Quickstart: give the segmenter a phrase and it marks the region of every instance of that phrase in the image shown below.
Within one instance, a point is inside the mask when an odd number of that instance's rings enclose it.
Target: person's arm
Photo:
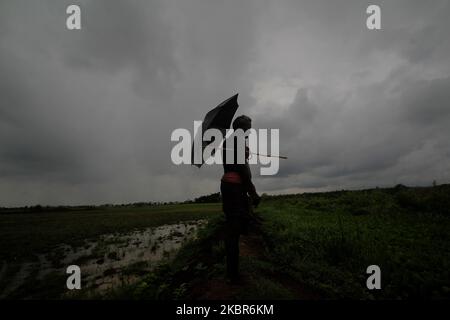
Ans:
[[[242,180],[245,189],[250,196],[255,207],[259,204],[260,200],[260,197],[256,191],[256,189],[252,181],[251,176],[250,168],[248,164],[247,163],[245,164],[237,165],[238,169],[238,172]]]

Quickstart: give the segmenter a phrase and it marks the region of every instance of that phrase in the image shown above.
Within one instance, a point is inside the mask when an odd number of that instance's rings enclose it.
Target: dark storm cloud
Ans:
[[[404,115],[404,121],[415,124],[419,126],[436,126],[440,129],[443,128],[439,125],[447,126],[449,124],[450,110],[450,78],[448,77],[443,79],[421,80],[416,82],[410,83],[408,88],[400,94],[401,104],[400,102],[401,115]]]
[[[280,176],[317,170],[327,177],[363,172],[374,172],[391,167],[403,156],[416,150],[429,140],[445,142],[450,132],[448,125],[450,121],[450,78],[427,80],[410,81],[402,87],[398,88],[389,96],[389,89],[381,87],[357,88],[353,98],[364,102],[372,107],[344,108],[330,112],[326,106],[319,106],[305,96],[306,89],[299,90],[292,105],[276,119],[269,118],[263,125],[274,124],[281,128],[281,144],[290,155],[289,163],[281,167]],[[370,93],[378,90],[378,95],[371,98]],[[351,104],[348,100],[341,104]]]
[[[160,94],[168,95],[173,88],[173,81],[177,75],[177,68],[174,58],[173,42],[171,36],[170,24],[163,19],[164,13],[163,3],[150,2],[144,7],[142,2],[110,1],[85,1],[82,5],[82,10],[86,13],[84,17],[84,27],[90,32],[74,32],[67,35],[61,43],[61,48],[65,54],[64,58],[73,68],[83,68],[91,72],[98,70],[113,74],[129,67],[136,75],[133,85],[141,95],[154,96]],[[65,34],[65,29],[60,31]]]
[[[71,33],[65,29],[65,9],[69,2],[18,2],[2,3],[1,20],[5,36],[1,40],[1,80],[0,163],[2,204],[110,202],[139,201],[143,199],[163,200],[188,198],[192,193],[203,194],[209,182],[184,187],[179,183],[194,172],[191,167],[179,168],[170,163],[170,132],[177,127],[192,127],[192,120],[202,118],[205,110],[243,85],[240,75],[247,64],[253,36],[251,3],[241,7],[240,12],[234,12],[233,4],[210,4],[199,1],[187,5],[165,2],[81,1],[83,31]],[[227,14],[237,20],[231,25],[223,14]],[[234,36],[239,29],[244,30],[238,38]],[[208,170],[203,170],[199,173],[206,177]],[[226,88],[227,76],[230,84]]]
[[[174,166],[170,160],[172,129],[183,127],[192,130],[192,121],[201,119],[207,110],[239,91],[239,112],[251,115],[257,128],[280,128],[280,153],[289,156],[289,160],[280,162],[280,173],[274,177],[258,177],[258,165],[254,169],[256,184],[261,191],[280,192],[365,187],[398,183],[423,184],[450,181],[449,143],[450,41],[447,35],[450,26],[448,1],[380,1],[382,12],[382,31],[368,31],[365,27],[367,1],[209,1],[203,0],[169,1],[77,1],[82,10],[82,31],[68,31],[65,27],[65,8],[73,1],[10,1],[0,2],[0,205],[123,202],[154,200],[181,200],[217,191],[221,167]]]
[[[447,35],[450,25],[448,14],[450,10],[450,2],[443,0],[441,1],[435,1],[431,7],[424,2],[415,1],[410,3],[401,1],[397,2],[386,2],[386,7],[394,9],[383,12],[383,19],[389,26],[388,32],[373,34],[362,42],[361,50],[364,56],[374,51],[380,51],[393,52],[405,58],[412,63],[432,63],[437,64],[441,63],[443,58],[445,59],[450,48]]]

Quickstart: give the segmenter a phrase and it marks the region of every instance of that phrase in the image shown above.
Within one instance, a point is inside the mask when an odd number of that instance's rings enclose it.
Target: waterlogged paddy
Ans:
[[[94,240],[87,240],[82,247],[73,247],[63,244],[56,247],[49,253],[38,255],[35,261],[18,264],[3,262],[0,268],[0,298],[5,298],[9,296],[27,298],[26,293],[24,297],[20,292],[29,292],[29,283],[38,284],[45,288],[46,284],[64,288],[66,279],[69,275],[65,273],[68,265],[77,265],[81,268],[82,289],[91,292],[100,293],[124,284],[132,283],[159,263],[173,257],[182,244],[196,237],[198,228],[206,224],[208,220],[196,220],[150,228],[126,233],[103,235]],[[61,293],[69,293],[65,288]]]

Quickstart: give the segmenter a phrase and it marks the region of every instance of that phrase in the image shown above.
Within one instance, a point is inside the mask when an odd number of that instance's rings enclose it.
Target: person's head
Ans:
[[[251,128],[251,120],[248,116],[242,115],[241,115],[234,120],[232,126],[234,130],[241,129],[245,132]]]

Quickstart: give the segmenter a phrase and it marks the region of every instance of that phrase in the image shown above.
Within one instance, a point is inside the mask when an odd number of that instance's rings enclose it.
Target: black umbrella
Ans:
[[[237,100],[238,94],[235,95],[227,99],[221,103],[216,107],[208,112],[205,117],[202,124],[202,133],[209,129],[217,129],[221,131],[223,136],[225,136],[226,130],[231,127],[231,123],[236,111],[239,106]],[[192,162],[191,163],[200,168],[203,163],[203,156],[202,159],[202,163],[198,164],[194,164],[194,145],[193,143],[191,157]],[[203,151],[210,142],[202,141],[202,155]],[[195,137],[193,141],[196,141]]]

